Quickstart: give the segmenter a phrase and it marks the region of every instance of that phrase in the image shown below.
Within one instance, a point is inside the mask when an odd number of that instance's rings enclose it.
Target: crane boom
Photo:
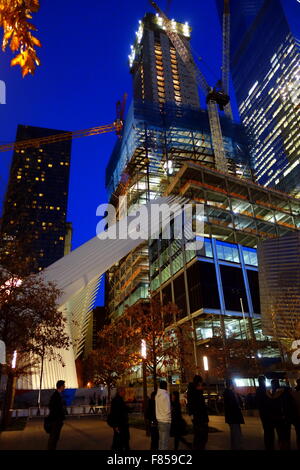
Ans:
[[[171,21],[166,15],[154,1],[150,0],[151,4],[163,20],[166,32],[169,38],[180,57],[188,70],[195,78],[202,90],[205,95],[209,94],[210,88],[203,74],[197,67],[192,56],[189,52],[184,43],[177,33],[173,30]]]
[[[194,60],[190,52],[180,37],[172,28],[172,23],[170,20],[153,0],[149,0],[151,4],[163,20],[166,33],[191,75],[194,76],[198,84],[204,93],[206,97],[211,134],[213,148],[215,159],[215,164],[217,169],[223,172],[227,172],[227,159],[226,159],[222,133],[217,105],[218,93],[210,87],[201,71],[196,65]]]
[[[0,152],[5,152],[11,150],[16,150],[28,148],[41,146],[42,145],[65,141],[72,139],[101,134],[111,132],[115,132],[119,135],[122,128],[122,122],[118,120],[114,122],[114,123],[102,126],[94,127],[83,130],[73,131],[75,132],[69,132],[52,135],[45,137],[24,140],[22,141],[18,141],[2,145],[0,145]]]
[[[229,84],[230,62],[230,0],[224,0],[223,23],[222,37],[223,39],[222,62],[222,86],[223,92],[227,95],[229,95]],[[231,119],[233,119],[230,101],[224,107],[225,114]]]

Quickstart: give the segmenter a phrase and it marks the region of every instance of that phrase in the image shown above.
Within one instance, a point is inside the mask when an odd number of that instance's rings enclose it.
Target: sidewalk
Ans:
[[[71,418],[67,419],[63,428],[58,446],[58,450],[110,450],[112,439],[112,429],[103,421],[96,417],[85,417],[83,418]],[[25,429],[21,431],[7,431],[0,434],[0,450],[45,450],[47,446],[47,439],[48,437],[43,428],[43,420],[39,419],[34,419],[27,422]],[[228,426],[224,422],[224,416],[210,416],[210,426],[218,429],[220,432],[209,433],[207,450],[228,450],[230,445]],[[258,418],[254,417],[245,417],[246,424],[242,426],[244,438],[244,446],[245,450],[258,450],[263,449],[263,435],[261,425]],[[132,450],[142,450],[149,449],[150,438],[145,435],[145,431],[134,428],[130,428],[131,438],[130,444]],[[295,448],[295,433],[292,429],[292,448]],[[192,442],[192,435],[187,435],[187,440]],[[173,445],[172,438],[169,445]]]

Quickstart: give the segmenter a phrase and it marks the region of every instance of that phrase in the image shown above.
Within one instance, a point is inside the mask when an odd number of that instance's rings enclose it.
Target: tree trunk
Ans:
[[[154,391],[157,392],[157,370],[156,357],[154,357],[153,364],[153,381]]]
[[[16,382],[16,378],[12,372],[9,372],[7,382],[2,412],[2,420],[1,425],[2,429],[6,429],[7,427],[10,423],[11,418],[11,414],[10,410],[12,409],[14,402],[15,392]]]

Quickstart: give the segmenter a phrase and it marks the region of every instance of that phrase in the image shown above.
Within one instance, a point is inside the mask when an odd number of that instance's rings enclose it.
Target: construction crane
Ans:
[[[174,31],[171,20],[166,15],[154,1],[149,0],[151,4],[163,21],[165,31],[181,59],[190,73],[195,79],[204,94],[205,94],[208,112],[216,168],[224,173],[228,171],[227,161],[224,147],[218,107],[226,112],[226,115],[232,118],[230,99],[228,94],[229,84],[229,67],[230,19],[229,0],[224,0],[223,31],[223,45],[222,74],[221,89],[219,90],[215,87],[210,87],[205,77],[195,62],[192,55],[177,32]]]
[[[105,133],[114,132],[120,137],[123,126],[126,102],[127,98],[126,92],[123,97],[122,101],[119,100],[116,105],[116,119],[113,123],[106,125],[94,127],[82,130],[68,132],[64,133],[56,134],[48,136],[24,140],[0,145],[0,152],[4,152],[12,150],[19,150],[33,147],[37,147],[48,144],[65,141],[72,139],[101,134]]]

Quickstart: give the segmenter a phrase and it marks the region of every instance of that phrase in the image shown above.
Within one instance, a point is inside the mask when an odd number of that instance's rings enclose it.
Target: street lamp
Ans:
[[[240,301],[241,309],[243,317],[243,321],[245,330],[246,339],[248,340],[247,324],[246,325],[245,313],[244,308],[243,301],[242,297],[240,297]]]
[[[13,354],[12,362],[11,365],[12,369],[15,369],[16,367],[17,353],[16,349]]]
[[[142,366],[143,386],[143,408],[144,420],[146,429],[146,433],[148,436],[147,421],[146,417],[147,401],[147,386],[146,369],[147,349],[147,345],[145,340],[143,338],[141,341],[141,348]]]

